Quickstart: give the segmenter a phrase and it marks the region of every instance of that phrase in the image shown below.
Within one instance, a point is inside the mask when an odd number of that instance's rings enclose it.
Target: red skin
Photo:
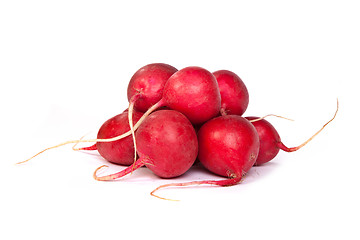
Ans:
[[[274,127],[267,121],[264,119],[261,120],[252,122],[252,123],[255,127],[258,133],[260,140],[260,148],[258,156],[255,165],[260,165],[269,161],[273,159],[278,153],[280,149],[278,145],[281,141],[280,137],[278,133]],[[258,118],[256,117],[246,117],[246,119],[250,120],[254,120]]]
[[[97,149],[99,153],[102,157],[110,162],[117,164],[124,165],[131,165],[134,161],[134,146],[133,141],[131,135],[122,139],[116,141],[110,142],[98,142],[94,145],[85,149],[80,150],[93,150]],[[130,130],[128,122],[128,114],[126,110],[124,112],[111,118],[102,124],[98,132],[97,139],[105,139],[115,137]],[[134,110],[133,115],[133,122],[136,123],[140,119],[143,114]],[[96,148],[93,147],[96,146]]]
[[[219,88],[216,79],[212,73],[200,67],[188,67],[178,71],[169,78],[165,85],[163,94],[162,105],[178,111],[182,113],[194,124],[201,124],[218,115],[221,105],[221,98]]]
[[[182,114],[173,110],[160,110],[150,115],[142,124],[136,132],[136,139],[138,147],[138,153],[141,158],[149,158],[152,163],[146,166],[158,176],[165,178],[171,178],[179,176],[185,173],[193,164],[196,158],[198,151],[198,143],[195,130],[187,118]]]
[[[120,172],[106,176],[101,177],[97,177],[95,171],[94,178],[101,181],[112,180],[125,176],[138,168],[145,165],[158,176],[164,178],[171,178],[179,176],[185,173],[193,164],[196,158],[198,151],[198,143],[196,133],[190,121],[181,113],[173,110],[160,110],[149,115],[139,127],[136,132],[136,140],[139,159],[131,166]]]
[[[270,161],[271,160],[276,157],[280,149],[285,150],[283,151],[290,152],[295,151],[299,149],[299,147],[288,148],[282,143],[279,135],[275,128],[265,119],[260,119],[262,120],[252,122],[256,129],[258,133],[260,140],[260,148],[258,157],[254,165],[260,165]],[[251,120],[259,119],[257,117],[246,117],[246,119]]]
[[[134,74],[130,80],[127,91],[127,96],[130,103],[133,96],[140,93],[140,97],[136,100],[134,108],[139,111],[144,112],[151,106],[158,102],[162,97],[163,89],[167,80],[172,75],[177,71],[177,69],[167,64],[161,63],[152,63],[154,64],[149,64],[141,68]]]
[[[246,119],[237,115],[228,115],[215,118],[205,123],[198,132],[199,150],[198,158],[205,168],[214,173],[228,178],[241,180],[241,178],[254,164],[258,155],[260,143],[258,135],[254,126]]]
[[[249,102],[249,94],[247,89],[244,83],[239,76],[232,72],[227,70],[220,70],[212,73],[216,78],[219,86],[221,97],[221,115],[225,115],[232,114],[241,116],[246,110],[248,106]]]

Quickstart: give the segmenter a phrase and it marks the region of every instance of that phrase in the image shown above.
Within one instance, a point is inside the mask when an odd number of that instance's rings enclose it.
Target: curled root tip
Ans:
[[[102,178],[97,176],[97,174],[100,169],[106,168],[110,167],[107,165],[103,165],[99,167],[94,171],[93,176],[93,178],[98,181],[102,181]]]
[[[163,185],[153,190],[150,194],[151,196],[156,197],[163,200],[172,201],[177,201],[177,202],[181,200],[173,199],[171,199],[162,197],[155,194],[155,192],[162,188],[169,186],[167,185]]]

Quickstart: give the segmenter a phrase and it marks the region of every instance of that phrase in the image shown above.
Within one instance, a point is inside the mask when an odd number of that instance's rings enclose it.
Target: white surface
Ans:
[[[1,113],[1,159],[0,238],[5,239],[107,239],[133,236],[137,239],[150,236],[159,239],[183,239],[187,237],[242,239],[323,239],[327,238],[359,239],[358,222],[360,213],[358,136],[359,104],[358,90],[360,60],[359,9],[355,1],[255,1],[240,4],[232,1],[122,1],[1,1],[0,6],[0,45]],[[213,187],[176,188],[159,191],[162,196],[182,200],[178,202],[163,201],[148,195],[151,190],[161,184],[170,182],[220,178],[199,169],[193,169],[181,178],[170,180],[159,179],[145,168],[117,182],[97,182],[92,177],[93,170],[106,162],[97,155],[73,152],[70,145],[47,152],[25,165],[14,166],[15,162],[23,160],[46,147],[90,133],[88,137],[95,135],[99,125],[127,107],[126,90],[129,79],[138,68],[151,62],[166,62],[178,68],[194,65],[205,67],[211,71],[226,69],[234,71],[244,80],[250,93],[250,105],[245,115],[262,115],[273,113],[293,118],[295,122],[276,119],[269,119],[278,130],[285,144],[292,146],[298,145],[316,131],[334,114],[337,96],[340,102],[338,117],[306,147],[295,153],[280,153],[273,162],[251,170],[243,183],[229,188]],[[110,171],[122,169],[112,165]]]

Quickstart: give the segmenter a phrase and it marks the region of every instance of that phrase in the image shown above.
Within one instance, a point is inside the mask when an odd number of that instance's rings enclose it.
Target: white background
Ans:
[[[0,238],[5,239],[118,239],[128,236],[133,238],[182,239],[191,237],[234,239],[323,239],[327,238],[348,239],[359,239],[359,208],[360,159],[358,154],[359,118],[359,68],[360,64],[359,5],[352,1],[100,1],[2,1],[0,5],[1,159]],[[164,201],[150,196],[149,191],[162,184],[170,182],[220,178],[198,168],[193,169],[180,178],[169,180],[159,179],[146,169],[140,169],[132,175],[115,182],[97,182],[91,177],[95,168],[105,163],[96,153],[73,152],[70,145],[47,152],[26,164],[16,167],[14,163],[25,159],[46,147],[68,140],[77,139],[85,134],[91,139],[104,121],[127,108],[126,90],[129,79],[138,68],[152,62],[164,62],[179,68],[196,65],[212,71],[226,69],[236,72],[247,85],[250,95],[250,104],[245,116],[273,113],[296,119],[295,123],[278,119],[268,119],[275,125],[287,146],[295,146],[303,142],[332,117],[339,97],[340,108],[337,118],[307,146],[295,153],[281,153],[272,162],[252,169],[241,184],[226,188],[206,186],[202,187],[176,188],[159,191],[161,196],[182,200],[179,202]],[[124,168],[112,165],[108,172]]]

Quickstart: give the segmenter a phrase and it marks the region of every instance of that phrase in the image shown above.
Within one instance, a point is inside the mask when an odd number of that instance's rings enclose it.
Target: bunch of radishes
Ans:
[[[87,142],[96,142],[93,146],[81,148],[75,150],[97,150],[103,158],[113,163],[130,166],[120,172],[105,176],[98,176],[97,172],[102,166],[95,171],[94,178],[102,181],[118,179],[144,165],[158,176],[164,178],[172,178],[180,176],[190,169],[196,159],[210,172],[227,178],[223,180],[211,181],[207,180],[163,185],[154,190],[151,194],[155,196],[154,191],[167,186],[181,186],[199,184],[210,184],[222,186],[227,186],[237,184],[253,165],[260,165],[273,159],[281,149],[285,151],[294,151],[302,147],[324,128],[335,116],[304,144],[294,148],[287,148],[281,141],[279,135],[273,126],[263,118],[255,117],[242,117],[249,103],[249,94],[244,82],[235,73],[225,70],[216,71],[212,73],[203,68],[191,66],[179,70],[167,64],[159,63],[153,63],[140,68],[131,78],[127,90],[129,108],[122,113],[106,121],[98,131],[97,139],[69,141],[54,147],[70,143]]]

